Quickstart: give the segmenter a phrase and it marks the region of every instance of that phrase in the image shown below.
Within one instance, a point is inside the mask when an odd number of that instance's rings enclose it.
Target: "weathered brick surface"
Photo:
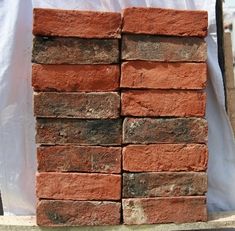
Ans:
[[[33,44],[33,51],[32,62],[44,64],[105,64],[118,63],[119,57],[118,39],[90,39],[74,38],[52,37],[35,37]]]
[[[48,173],[38,173],[36,181],[36,190],[38,198],[49,199],[60,199],[67,200],[65,199],[78,200],[119,200],[121,196],[121,175],[100,174],[90,173],[91,174],[83,173],[60,173],[56,172],[52,173],[46,172]]]
[[[157,144],[153,145],[129,145],[123,148],[122,155],[123,153],[123,168],[125,171],[136,172],[149,172],[172,171],[206,171],[207,167],[208,157],[208,153],[207,146],[202,144]]]
[[[69,119],[48,119],[37,119],[37,124],[36,128],[37,132],[36,138],[36,142],[40,144],[68,144],[91,145],[109,145],[109,146],[121,144],[122,121],[118,119],[116,120],[91,120]]]
[[[121,204],[117,202],[95,201],[81,201],[59,200],[40,200],[38,203],[36,212],[37,224],[41,226],[65,226],[100,225],[116,225],[120,224],[120,216]]]
[[[55,171],[64,172],[87,172],[94,173],[98,172],[103,173],[120,173],[121,169],[121,147],[111,147],[89,146],[39,146],[37,150],[38,172],[51,172]]]
[[[184,196],[191,196],[204,195],[207,190],[207,177],[205,173],[183,172],[177,173],[173,172],[171,173],[167,172],[161,173],[156,173],[153,172],[149,173],[123,173],[123,185],[122,192],[123,198],[127,198],[140,197],[140,198],[147,197],[161,197]]]
[[[33,10],[34,14],[33,35],[54,36],[74,37],[93,38],[120,38],[121,22],[121,13],[106,12],[102,12],[70,10],[44,9],[37,8]]]
[[[141,61],[131,61],[122,63],[121,80],[120,86],[123,88],[148,89],[203,89],[206,87],[207,75],[207,65],[204,63],[173,63]]]
[[[183,36],[192,36],[203,37],[207,35],[208,16],[206,11],[201,11],[179,10],[170,9],[152,8],[141,8],[132,7],[124,10],[123,15],[123,27],[122,32],[140,34],[166,35]]]
[[[34,115],[37,117],[48,117],[69,118],[102,119],[115,118],[119,118],[120,102],[120,97],[118,93],[111,92],[109,93],[68,93],[46,92],[42,92],[34,94]]]
[[[207,143],[207,123],[205,119],[197,118],[173,118],[169,119],[161,118],[162,119],[154,118],[125,118],[123,125],[123,142],[127,144],[128,143],[150,144],[153,143]]]
[[[49,65],[33,64],[32,69],[32,84],[35,91],[47,91],[70,92],[75,92],[80,91],[93,92],[100,91],[98,92],[111,91],[116,91],[119,87],[119,79],[120,73],[118,65]]]
[[[122,115],[127,116],[142,116],[140,117],[149,116],[163,116],[186,117],[194,116],[199,117],[205,117],[206,101],[206,94],[202,92],[195,91],[159,90],[134,90],[121,93],[121,99]]]
[[[166,223],[182,223],[202,221],[207,221],[207,215],[206,198],[203,196],[197,196],[195,197],[191,196],[186,197],[182,197],[162,198],[146,198],[124,199],[122,200],[123,210],[124,224],[132,225],[133,224],[143,224]]]
[[[201,38],[195,37],[173,37],[161,36],[139,35],[123,35],[122,40],[122,59],[127,60],[147,60],[151,61],[174,62],[206,62],[206,45],[205,41]]]

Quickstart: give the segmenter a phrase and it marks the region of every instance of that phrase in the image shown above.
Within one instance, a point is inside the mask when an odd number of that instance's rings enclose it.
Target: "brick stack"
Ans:
[[[199,11],[183,11],[147,8],[129,8],[124,10],[122,36],[122,53],[121,86],[122,90],[121,97],[121,114],[125,117],[123,125],[123,142],[125,146],[123,150],[123,177],[122,200],[124,224],[144,224],[178,222],[207,221],[206,203],[207,179],[205,172],[207,167],[207,124],[204,118],[205,114],[206,97],[204,91],[207,75],[206,62],[206,46],[204,38],[207,32],[207,13]]]
[[[38,145],[37,152],[38,163],[37,186],[38,203],[37,208],[37,224],[44,226],[98,225],[109,225],[120,224],[121,218],[121,135],[122,125],[120,117],[120,95],[118,94],[120,73],[119,62],[119,43],[121,27],[121,15],[117,13],[84,12],[74,11],[42,9],[34,9],[34,21],[33,70],[32,74],[34,91],[34,112],[37,119],[37,132],[36,141]]]
[[[143,224],[204,221],[207,219],[206,202],[207,179],[206,174],[208,154],[207,149],[207,124],[204,118],[205,114],[206,95],[204,91],[207,78],[205,37],[207,32],[207,13],[200,11],[185,11],[148,8],[127,8],[123,14],[123,27],[121,36],[121,15],[117,13],[105,13],[42,9],[34,9],[33,85],[34,89],[34,110],[37,121],[37,133],[36,140],[38,145],[37,154],[38,161],[37,190],[38,201],[37,210],[37,224],[44,226],[107,225],[123,224]],[[122,56],[122,64],[118,58]]]

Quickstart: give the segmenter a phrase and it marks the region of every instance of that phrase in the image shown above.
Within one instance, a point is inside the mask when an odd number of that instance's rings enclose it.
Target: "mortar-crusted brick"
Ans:
[[[92,120],[70,119],[51,119],[49,118],[43,119],[39,118],[41,119],[37,119],[37,123],[36,130],[37,130],[36,141],[39,144],[67,144],[90,145],[108,145],[106,146],[121,145],[122,120],[118,119],[112,120]]]
[[[162,118],[125,118],[123,125],[123,143],[127,144],[130,143],[136,144],[136,143],[140,144],[163,143],[207,143],[207,135],[208,129],[206,120],[201,118],[168,118],[170,119]]]
[[[32,69],[32,84],[35,91],[47,91],[70,92],[84,91],[89,92],[97,92],[114,91],[119,88],[119,79],[120,73],[118,65],[74,65],[49,65],[33,64]]]
[[[33,47],[32,62],[36,63],[45,64],[110,64],[119,62],[119,56],[118,39],[85,39],[79,38],[47,37],[35,37],[33,43]]]
[[[38,173],[36,181],[36,189],[37,197],[45,199],[80,200],[119,200],[121,197],[121,176],[112,174],[80,173],[68,173],[48,172],[43,173]]]
[[[33,12],[33,17],[34,21],[33,28],[33,35],[52,36],[74,37],[91,38],[120,38],[121,24],[121,13],[107,12],[81,11],[75,10],[69,10],[49,9],[35,8]]]
[[[120,173],[121,169],[121,147],[111,147],[89,146],[39,146],[37,150],[38,172],[53,172],[57,171],[62,172],[84,172],[97,173],[95,172],[104,173]]]
[[[122,32],[126,33],[143,34],[161,35],[180,36],[188,36],[205,37],[207,34],[208,19],[208,15],[206,11],[177,10],[173,9],[150,8],[136,7],[126,8],[123,13],[123,25]]]
[[[123,35],[122,40],[122,60],[146,60],[150,61],[173,62],[205,62],[207,57],[206,54],[206,44],[204,39],[196,37],[172,37],[162,36],[140,35]]]
[[[156,144],[152,145],[129,145],[123,148],[123,153],[122,151],[123,159],[123,170],[131,172],[149,172],[172,171],[206,171],[207,167],[208,159],[208,153],[207,146],[202,144]]]
[[[206,87],[207,77],[207,65],[204,63],[164,63],[160,62],[138,61],[130,61],[122,63],[121,80],[120,86],[123,88],[146,89],[203,89]]]
[[[138,225],[142,224],[173,223],[182,223],[202,221],[207,221],[207,213],[206,198],[203,196],[190,196],[186,197],[182,197],[160,198],[144,198],[124,199],[122,200],[124,224],[131,225],[137,224]]]

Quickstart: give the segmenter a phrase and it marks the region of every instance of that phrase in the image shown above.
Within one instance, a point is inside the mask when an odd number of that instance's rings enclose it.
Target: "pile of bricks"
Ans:
[[[134,224],[142,224],[203,221],[207,219],[205,194],[207,189],[206,171],[207,165],[207,124],[204,118],[206,99],[204,91],[207,78],[205,37],[207,32],[207,13],[200,11],[183,11],[152,8],[129,8],[124,10],[123,15],[118,13],[74,11],[45,9],[34,9],[34,21],[33,34],[35,35],[33,49],[32,83],[34,90],[34,112],[37,119],[36,135],[38,168],[37,179],[37,224],[44,226],[101,225]]]

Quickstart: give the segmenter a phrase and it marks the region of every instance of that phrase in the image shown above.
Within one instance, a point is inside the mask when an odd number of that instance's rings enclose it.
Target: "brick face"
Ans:
[[[127,116],[142,116],[140,117],[149,116],[163,116],[186,117],[201,117],[205,116],[206,98],[205,93],[194,91],[180,91],[158,90],[152,90],[150,91],[140,90],[138,91],[129,91],[123,92],[121,96],[122,106],[122,115]]]
[[[42,64],[107,64],[118,63],[119,59],[118,39],[90,39],[74,38],[52,37],[35,37],[33,43],[33,47],[32,62]]]
[[[179,37],[154,36],[147,35],[128,35],[123,35],[122,40],[122,60],[145,60],[150,61],[173,62],[206,62],[206,45],[205,41],[201,38],[195,37],[190,38],[186,37],[181,38]]]
[[[176,118],[172,119],[159,118],[161,119],[155,118],[125,118],[123,125],[123,143],[127,144],[130,143],[135,144],[139,143],[140,144],[163,143],[207,143],[207,125],[206,120],[199,118]]]
[[[119,117],[120,97],[118,93],[64,93],[44,92],[34,94],[34,113],[36,117],[40,117],[73,118],[96,119],[111,119]]]
[[[36,184],[37,192],[37,197],[44,199],[82,200],[119,200],[121,197],[121,175],[101,174],[89,173],[91,174],[83,173],[52,173],[48,172],[46,173],[38,173],[37,178],[37,186]]]
[[[122,192],[123,198],[127,198],[140,197],[140,198],[147,197],[147,198],[152,197],[161,197],[184,196],[189,196],[204,195],[207,190],[207,177],[205,173],[197,173],[191,172],[183,173],[185,172],[179,173],[173,173],[175,172],[170,173],[164,172],[166,173],[156,173],[150,172],[152,173],[123,173],[123,187]]]
[[[123,13],[123,27],[122,32],[138,34],[166,35],[175,36],[187,36],[206,37],[207,33],[208,16],[206,11],[197,11],[165,9],[155,8],[139,8],[134,7],[125,9]]]
[[[123,168],[125,171],[136,172],[148,172],[171,171],[206,171],[207,168],[208,156],[207,146],[202,144],[156,144],[154,145],[129,145],[123,148]]]
[[[175,63],[139,61],[130,61],[122,63],[121,76],[121,81],[120,85],[122,88],[145,89],[204,89],[206,85],[207,77],[207,67],[205,63]]]
[[[62,172],[73,172],[108,173],[121,173],[121,147],[111,147],[89,146],[43,146],[37,148],[38,172],[51,172],[55,171]]]
[[[81,201],[59,200],[40,200],[37,206],[37,224],[41,226],[65,226],[102,225],[116,225],[120,224],[120,216],[121,204],[117,202],[93,201]]]
[[[119,38],[121,29],[121,13],[104,12],[80,11],[71,10],[45,9],[35,8],[34,11],[34,18],[33,33],[34,35],[53,36],[71,37],[94,38]]]
[[[105,145],[109,146],[121,144],[121,138],[122,122],[120,119],[114,120],[91,120],[69,119],[48,119],[37,119],[37,123],[36,127],[37,133],[36,138],[36,142],[42,144],[68,144],[91,145]]]
[[[166,223],[181,223],[203,221],[207,221],[207,216],[206,199],[204,196],[192,197],[183,197],[161,198],[144,198],[124,199],[122,200],[123,208],[123,212],[124,224],[130,225],[137,224],[143,224]]]
[[[32,69],[32,84],[35,91],[47,91],[70,92],[84,91],[89,92],[97,92],[114,91],[119,89],[119,79],[120,73],[118,65],[47,65],[33,64]]]

